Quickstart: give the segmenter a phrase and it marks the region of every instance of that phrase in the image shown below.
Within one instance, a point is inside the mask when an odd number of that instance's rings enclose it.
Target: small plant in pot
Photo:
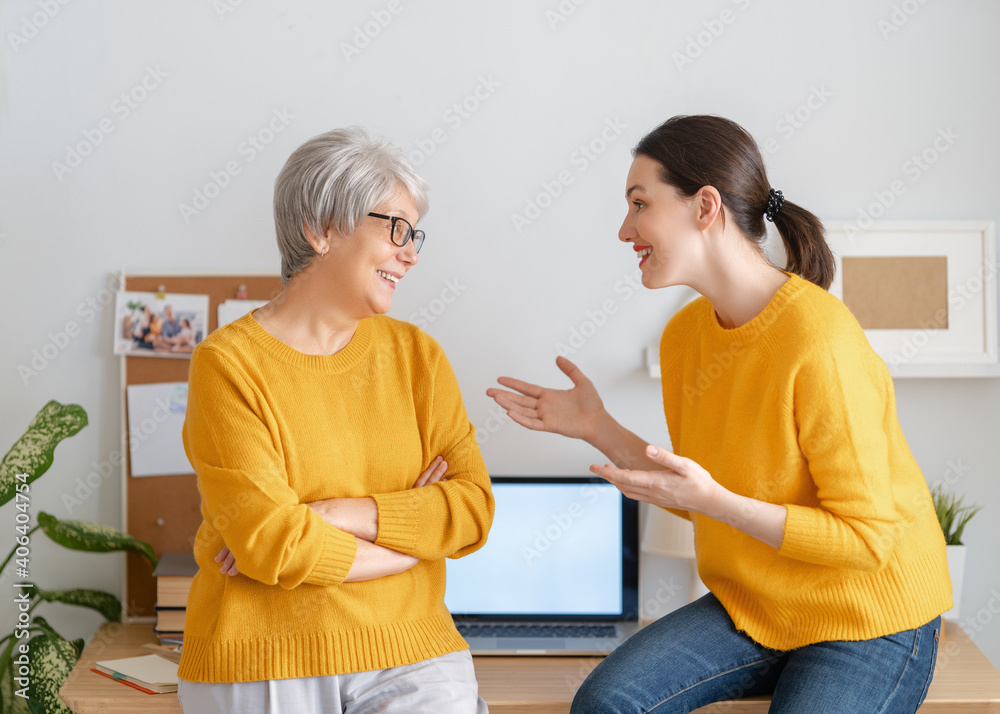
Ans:
[[[30,535],[38,530],[60,545],[75,550],[94,552],[131,551],[143,554],[155,567],[156,557],[151,546],[120,531],[100,524],[71,520],[62,520],[42,511],[37,511],[37,523],[31,526],[31,513],[36,505],[29,485],[51,467],[55,447],[60,441],[79,432],[88,422],[86,412],[79,406],[50,401],[35,416],[22,436],[0,461],[0,507],[14,500],[15,546],[0,566],[0,574],[12,561],[12,592],[19,611],[14,631],[0,640],[0,714],[72,713],[58,697],[58,691],[84,649],[84,640],[67,641],[34,609],[44,603],[60,603],[93,609],[110,621],[121,621],[122,607],[118,597],[106,592],[83,588],[52,590],[44,589],[27,580],[33,568],[30,559]]]
[[[966,551],[966,547],[962,540],[966,526],[971,519],[982,509],[982,505],[966,505],[963,498],[947,492],[939,485],[932,490],[932,497],[938,520],[945,538],[949,572],[951,577],[953,592],[953,608],[945,613],[943,617],[957,620],[960,616],[960,607]]]

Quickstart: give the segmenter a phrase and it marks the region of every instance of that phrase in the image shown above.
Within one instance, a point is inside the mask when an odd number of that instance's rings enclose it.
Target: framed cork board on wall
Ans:
[[[877,221],[862,229],[856,222],[825,222],[828,240],[836,258],[836,275],[829,291],[843,300],[861,324],[873,348],[886,362],[893,376],[999,376],[995,236],[993,221]]]

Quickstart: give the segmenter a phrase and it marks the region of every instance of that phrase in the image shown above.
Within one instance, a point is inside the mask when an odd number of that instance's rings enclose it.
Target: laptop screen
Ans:
[[[637,615],[637,503],[623,497],[615,487],[598,478],[554,477],[493,477],[492,488],[496,503],[495,518],[485,547],[470,555],[447,563],[446,605],[453,615],[500,619],[557,619],[592,620],[635,619]]]

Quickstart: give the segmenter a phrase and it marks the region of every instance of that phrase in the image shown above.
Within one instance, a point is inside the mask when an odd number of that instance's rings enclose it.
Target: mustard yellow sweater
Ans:
[[[349,345],[332,356],[306,356],[275,339],[248,315],[210,334],[196,349],[191,359],[184,445],[197,476],[203,518],[193,549],[199,568],[188,598],[180,678],[204,682],[238,682],[327,675],[396,667],[467,648],[444,605],[446,558],[467,555],[484,545],[495,508],[488,478],[453,372],[438,343],[412,325],[386,317],[363,319]],[[326,523],[305,503],[330,497],[374,497],[379,513],[377,544],[421,558],[420,563],[403,573],[362,582],[344,583],[356,553],[355,537]],[[438,454],[448,460],[448,481],[413,489],[414,481]],[[222,575],[213,559],[225,543],[235,555],[239,575]]]
[[[942,535],[926,482],[906,443],[897,418],[893,385],[885,364],[870,347],[860,326],[840,300],[799,276],[790,276],[760,315],[737,329],[723,329],[708,299],[701,297],[678,312],[665,328],[660,347],[664,408],[674,451],[702,465],[722,486],[741,495],[788,507],[782,548],[775,550],[730,525],[696,514],[678,513],[694,521],[698,570],[704,583],[717,596],[739,629],[764,646],[785,650],[820,641],[870,639],[922,625],[951,607],[951,590]]]

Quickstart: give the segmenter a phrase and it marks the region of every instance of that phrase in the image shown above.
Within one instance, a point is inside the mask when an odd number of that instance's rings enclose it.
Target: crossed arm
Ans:
[[[355,498],[334,498],[310,502],[306,504],[326,522],[354,536],[357,541],[357,551],[345,582],[359,582],[404,572],[418,563],[419,558],[374,544],[378,534],[378,510],[375,500],[370,497]],[[428,486],[446,478],[448,463],[438,455],[414,483],[414,488]],[[234,577],[239,573],[235,557],[226,545],[213,560],[223,563],[219,571]]]

